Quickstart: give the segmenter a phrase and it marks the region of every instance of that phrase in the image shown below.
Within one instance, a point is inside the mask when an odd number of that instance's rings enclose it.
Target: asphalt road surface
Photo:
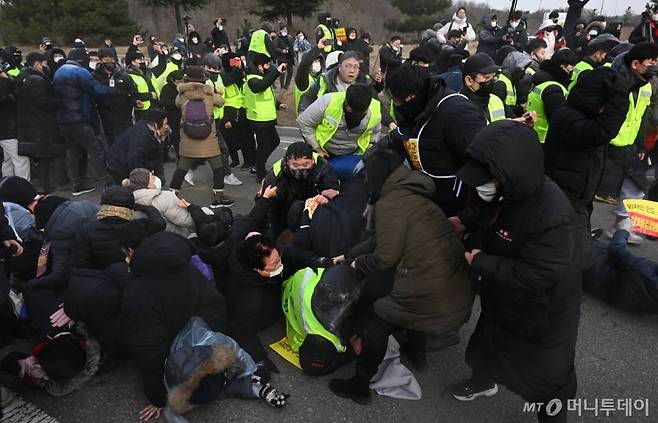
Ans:
[[[420,401],[398,400],[374,395],[370,406],[361,406],[333,395],[326,386],[331,377],[350,377],[354,367],[349,363],[331,376],[316,378],[307,377],[272,351],[269,355],[282,372],[274,376],[272,383],[278,389],[292,395],[286,408],[279,410],[272,409],[262,401],[252,400],[222,399],[194,410],[185,416],[192,422],[401,422],[483,422],[536,422],[535,414],[523,411],[525,403],[521,398],[503,388],[496,396],[467,403],[457,402],[445,392],[448,385],[469,376],[470,372],[464,361],[465,347],[479,315],[479,305],[477,301],[471,319],[460,331],[461,342],[457,345],[428,355],[429,367],[425,372],[415,374],[423,390]],[[585,294],[583,301],[576,362],[579,383],[578,398],[587,401],[589,410],[571,411],[569,421],[658,422],[658,316],[638,315],[615,309]],[[141,390],[140,377],[129,360],[111,373],[95,377],[81,390],[63,398],[51,398],[36,389],[22,385],[14,379],[4,376],[1,381],[26,399],[63,423],[74,422],[120,423],[138,421],[137,412],[148,403]],[[238,170],[234,174],[245,183],[239,187],[227,187],[226,192],[237,200],[233,213],[246,213],[250,209],[257,186],[255,177]],[[204,166],[196,172],[194,187],[185,186],[182,193],[191,202],[207,206],[211,199],[209,187],[212,179],[209,166]],[[593,217],[594,226],[608,227],[614,220],[610,206],[596,203]],[[649,417],[643,411],[632,410],[631,416],[617,407],[617,400],[649,400]],[[647,242],[631,249],[639,255],[658,260],[658,242]],[[299,140],[297,131],[283,129],[281,146],[272,157],[272,161],[280,158],[288,144]],[[262,341],[270,343],[284,336],[284,322],[279,322],[262,335]],[[614,407],[607,418],[600,405],[603,399],[614,400]],[[99,201],[99,191],[79,198]],[[174,165],[167,165],[167,178],[171,177]],[[599,403],[598,414],[592,408],[597,399]]]

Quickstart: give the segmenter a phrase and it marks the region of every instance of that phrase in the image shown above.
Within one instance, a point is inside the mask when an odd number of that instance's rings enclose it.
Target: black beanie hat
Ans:
[[[133,193],[128,189],[124,187],[114,186],[115,187],[110,187],[104,190],[101,196],[101,205],[110,205],[120,207],[124,207],[130,209],[132,209],[135,205]]]
[[[98,51],[98,58],[101,59],[105,57],[111,57],[115,59],[116,61],[116,54],[114,50],[109,48],[100,48]]]
[[[85,61],[89,61],[89,55],[86,50],[87,49],[81,48],[74,48],[72,49],[71,49],[68,55],[68,60],[75,61],[81,64],[87,62]]]
[[[25,179],[17,176],[10,176],[0,180],[0,201],[5,202],[12,202],[20,205],[25,208],[32,203],[37,195],[37,192],[32,184]]]
[[[39,201],[34,211],[35,219],[35,224],[36,228],[40,230],[44,229],[48,222],[51,217],[59,206],[69,200],[65,198],[57,196],[48,196],[43,199]]]
[[[41,366],[51,380],[61,381],[70,379],[82,370],[86,362],[86,352],[77,337],[69,334],[63,334],[49,341],[40,353],[37,358]]]
[[[567,99],[567,104],[574,109],[579,110],[589,118],[594,119],[598,113],[598,109],[606,102],[608,95],[608,83],[614,84],[615,72],[613,69],[606,67],[600,67],[593,70],[582,73],[577,82],[571,90]]]

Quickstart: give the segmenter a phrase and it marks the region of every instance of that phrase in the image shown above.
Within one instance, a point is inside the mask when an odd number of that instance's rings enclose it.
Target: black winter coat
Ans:
[[[224,298],[196,267],[190,264],[191,254],[191,247],[184,238],[169,232],[161,232],[146,239],[135,251],[132,257],[130,267],[134,277],[125,288],[122,301],[121,324],[126,343],[135,360],[141,375],[145,394],[150,403],[158,407],[166,406],[167,392],[164,383],[164,366],[172,342],[193,316],[197,316],[203,319],[213,331],[226,333],[226,303]]]
[[[88,223],[79,231],[75,242],[71,264],[71,268],[78,268],[104,270],[113,264],[125,262],[126,256],[121,245],[120,238],[122,233],[138,226],[144,226],[149,234],[164,230],[167,225],[159,211],[152,206],[146,206],[143,210],[149,218],[129,221],[116,217],[108,217]]]
[[[481,230],[483,252],[476,255],[472,263],[472,271],[482,277],[481,300],[482,312],[466,352],[466,360],[471,367],[485,366],[491,377],[528,401],[545,402],[554,398],[565,400],[576,394],[576,378],[574,361],[581,302],[581,274],[579,261],[572,259],[576,253],[575,214],[567,198],[557,185],[543,174],[543,153],[534,131],[516,122],[502,121],[488,126],[471,144],[467,152],[470,157],[485,165],[501,186],[502,201],[488,205],[497,210]]]
[[[292,36],[288,35],[287,34],[284,38],[280,33],[274,40],[278,63],[287,63],[289,67],[294,65],[295,60],[295,54],[293,50],[294,40]],[[284,53],[283,50],[287,50],[287,53]]]
[[[111,76],[100,66],[93,74],[94,78],[104,86],[110,87],[110,80],[121,94],[113,96],[99,97],[96,100],[98,110],[109,144],[113,143],[117,136],[129,128],[132,124],[132,113],[135,100],[130,94],[136,90],[133,81],[127,73],[123,69],[116,65]]]
[[[450,98],[445,97],[454,93],[447,88],[444,80],[436,77],[431,82],[424,110],[412,121],[405,121],[403,117],[397,114],[400,131],[393,131],[383,145],[388,144],[407,157],[414,169],[423,171],[433,177],[436,188],[433,199],[448,217],[455,215],[464,208],[466,188],[453,177],[458,169],[465,163],[466,157],[465,151],[478,132],[487,125],[486,118],[480,109],[473,102],[461,95],[454,95]],[[406,138],[419,138],[419,154],[422,162],[422,166],[409,155],[402,142]],[[446,99],[437,111],[437,105],[445,98]]]
[[[162,154],[163,146],[155,137],[153,131],[149,129],[145,121],[141,120],[119,136],[116,141],[109,149],[106,156],[106,161],[109,168],[116,172],[124,174],[126,178],[133,169],[138,168],[145,168],[154,171],[155,175],[164,175],[163,169]]]
[[[597,99],[583,97],[579,105],[569,100],[553,112],[544,147],[546,174],[556,182],[572,202],[587,206],[591,203],[602,176],[606,152],[609,143],[618,133],[626,117],[629,103],[627,91],[618,89],[613,85],[607,97],[602,113],[592,117],[583,112],[586,106],[591,109],[596,107]],[[576,97],[580,92],[580,86],[576,86],[572,91]],[[582,103],[589,99],[587,106]]]
[[[0,140],[11,139],[15,139],[17,135],[16,123],[17,121],[17,104],[15,94],[15,81],[11,78],[0,78]]]
[[[19,154],[33,156],[39,158],[51,157],[55,149],[54,143],[60,144],[60,150],[64,150],[59,134],[59,129],[57,123],[57,101],[55,97],[51,81],[42,73],[28,67],[22,70],[17,80],[18,118],[17,126],[18,128]]]
[[[385,74],[389,74],[398,67],[402,64],[402,55],[401,51],[396,52],[388,43],[381,47],[379,52],[381,72]]]
[[[550,121],[553,112],[565,102],[566,97],[560,87],[555,85],[551,85],[544,89],[541,96],[546,117]],[[551,81],[555,81],[562,84],[566,89],[570,80],[566,79],[559,80],[552,74],[543,69],[543,65],[540,65],[540,70],[535,73],[532,78],[533,88],[545,82]]]

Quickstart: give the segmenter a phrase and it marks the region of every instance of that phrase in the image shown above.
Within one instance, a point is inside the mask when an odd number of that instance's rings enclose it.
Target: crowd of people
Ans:
[[[330,392],[364,405],[371,401],[370,385],[388,351],[392,334],[403,340],[400,349],[417,372],[427,368],[426,353],[459,343],[459,329],[470,319],[476,294],[482,310],[465,352],[472,375],[450,386],[450,394],[460,402],[497,394],[499,383],[529,402],[566,401],[576,396],[575,353],[583,289],[617,306],[638,312],[658,313],[658,264],[634,255],[625,245],[649,241],[634,231],[622,200],[658,197],[647,181],[658,124],[658,46],[649,31],[634,31],[634,43],[620,41],[619,27],[600,18],[588,23],[579,19],[584,2],[572,1],[564,23],[555,11],[531,38],[521,11],[512,12],[502,28],[496,15],[486,17],[478,37],[462,6],[449,22],[424,32],[422,42],[404,58],[400,36],[393,36],[379,49],[377,69],[370,69],[371,35],[348,28],[344,40],[337,36],[338,20],[322,12],[313,39],[266,22],[232,44],[219,17],[206,41],[191,25],[169,45],[154,37],[134,36],[124,57],[120,57],[109,38],[96,52],[77,39],[67,52],[45,36],[39,50],[25,55],[15,47],[0,48],[0,143],[3,153],[1,199],[0,346],[31,333],[39,339],[30,352],[14,351],[2,357],[2,369],[56,397],[72,393],[97,374],[114,370],[122,359],[133,357],[149,404],[138,413],[141,420],[184,421],[183,413],[222,396],[263,400],[273,407],[283,408],[290,397],[271,386],[271,373],[279,373],[258,335],[283,318],[289,343],[307,375],[324,375],[354,361],[354,376],[329,381]],[[291,87],[293,81],[296,119],[303,141],[289,145],[280,161],[269,160],[279,144],[276,112],[287,107],[276,94]],[[261,184],[248,215],[233,215],[225,187],[243,184],[233,172],[239,167]],[[194,171],[206,161],[212,169],[212,204],[190,204],[182,194],[184,184],[194,185]],[[617,204],[605,244],[591,222],[594,198]],[[101,188],[100,204],[56,194],[84,195]],[[539,422],[566,422],[566,408],[555,416],[538,411]],[[166,183],[165,163],[175,162],[173,177]],[[470,54],[468,46],[478,40],[477,53]]]

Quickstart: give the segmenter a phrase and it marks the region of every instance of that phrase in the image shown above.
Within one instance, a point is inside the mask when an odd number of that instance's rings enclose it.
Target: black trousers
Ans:
[[[288,89],[292,79],[293,74],[294,62],[284,62],[287,63],[287,68],[286,72],[280,75],[279,79],[281,88]]]
[[[77,124],[67,124],[61,125],[61,131],[66,140],[67,152],[67,165],[71,174],[71,178],[76,188],[85,183],[86,173],[87,170],[86,161],[87,156],[91,161],[99,177],[109,179],[106,169],[105,162],[105,144],[102,138],[97,137],[90,124],[84,123],[79,123]]]
[[[266,164],[267,161],[272,152],[277,148],[280,143],[280,139],[278,133],[274,124],[268,126],[260,124],[251,125],[252,130],[256,138],[257,147],[256,150],[256,161],[255,165],[258,178],[262,179],[267,175]]]

